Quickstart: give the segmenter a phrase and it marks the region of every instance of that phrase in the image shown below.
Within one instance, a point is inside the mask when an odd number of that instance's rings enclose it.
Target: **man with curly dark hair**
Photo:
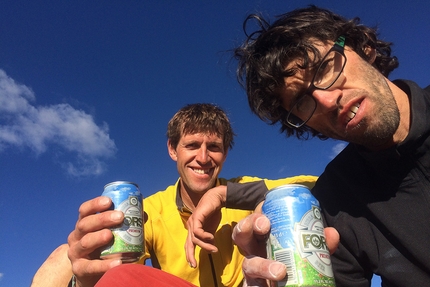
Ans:
[[[310,137],[331,138],[345,141],[350,143],[325,169],[312,191],[320,202],[327,226],[334,227],[340,233],[340,243],[332,259],[337,286],[359,287],[370,286],[373,274],[380,275],[383,286],[428,286],[430,281],[430,251],[428,247],[430,207],[430,86],[422,90],[415,82],[404,80],[390,81],[387,77],[398,65],[397,57],[391,56],[391,43],[380,40],[375,29],[363,26],[358,18],[349,20],[330,11],[314,6],[310,6],[281,15],[272,25],[257,14],[249,16],[244,23],[245,33],[250,22],[257,21],[260,30],[248,34],[245,43],[234,51],[239,62],[238,77],[246,91],[251,110],[261,119],[271,124],[279,124],[286,135],[306,139]],[[247,224],[239,224],[234,234],[235,242],[250,254],[264,254],[264,244],[257,240],[263,229],[267,231],[269,223],[257,213],[246,219]],[[265,286],[265,282],[254,278],[283,279],[287,272],[269,272],[277,263],[253,256],[244,260],[244,270],[249,284]],[[193,215],[195,244],[204,242],[202,223],[209,212],[203,197]],[[232,207],[241,199],[241,208],[245,208],[243,198],[249,200],[249,209],[265,198],[263,194],[252,194],[224,196],[227,201],[226,205]],[[254,239],[260,248],[252,249],[250,244]],[[251,222],[257,222],[253,230]]]

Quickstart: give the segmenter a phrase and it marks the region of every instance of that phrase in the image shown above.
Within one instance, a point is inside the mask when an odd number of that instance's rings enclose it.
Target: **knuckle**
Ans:
[[[76,223],[76,227],[75,227],[77,231],[81,233],[85,233],[85,229],[86,225],[85,220],[80,220]]]

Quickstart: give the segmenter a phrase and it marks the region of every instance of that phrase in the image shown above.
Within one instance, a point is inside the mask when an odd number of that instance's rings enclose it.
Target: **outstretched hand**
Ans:
[[[196,268],[197,266],[197,262],[195,258],[195,249],[196,245],[209,252],[218,252],[218,248],[214,244],[214,235],[221,220],[221,214],[220,210],[225,204],[227,187],[221,185],[207,191],[200,200],[198,205],[188,220],[187,223],[188,234],[185,245],[186,259],[191,267]]]
[[[270,222],[267,217],[260,213],[256,212],[248,216],[237,224],[233,231],[233,239],[243,252],[245,257],[242,267],[245,277],[245,281],[244,286],[258,286],[265,287],[270,286],[267,280],[272,281],[281,281],[287,274],[287,270],[285,264],[272,260],[266,259],[266,243],[270,229]],[[324,229],[327,245],[331,254],[336,250],[340,239],[339,233],[333,227],[328,227]]]
[[[270,222],[268,218],[261,213],[260,209],[262,202],[255,212],[242,220],[235,226],[232,236],[234,241],[241,250],[245,256],[242,268],[245,276],[244,287],[249,286],[258,286],[265,287],[270,286],[268,281],[279,281],[286,277],[287,272],[286,267],[283,263],[267,259],[266,252],[266,242],[268,238],[270,230]],[[185,245],[186,258],[191,267],[197,267],[197,263],[195,259],[195,249],[196,245],[209,252],[217,252],[218,248],[214,244],[214,234],[220,222],[221,218],[220,209],[226,204],[226,186],[218,186],[205,193],[193,213],[187,221],[188,235]],[[340,240],[340,236],[336,229],[328,227],[324,229],[326,238],[326,242],[331,254],[336,250]]]

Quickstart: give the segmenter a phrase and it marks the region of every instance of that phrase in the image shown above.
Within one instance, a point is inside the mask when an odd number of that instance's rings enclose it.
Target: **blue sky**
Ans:
[[[95,1],[1,0],[0,5],[0,177],[1,181],[0,220],[0,287],[28,286],[35,271],[55,247],[65,242],[76,221],[80,203],[101,194],[106,183],[117,180],[128,180],[138,183],[144,195],[149,195],[175,182],[178,177],[174,162],[168,157],[165,132],[168,120],[180,108],[188,103],[203,102],[217,103],[228,112],[237,136],[221,175],[226,178],[242,175],[277,178],[301,174],[320,174],[329,160],[345,145],[341,142],[312,140],[304,142],[278,134],[278,127],[269,126],[250,113],[245,94],[236,81],[234,73],[235,63],[231,61],[229,51],[243,41],[242,22],[248,13],[261,12],[270,17],[312,3],[331,9],[347,17],[360,16],[364,24],[380,27],[381,38],[394,42],[393,52],[400,59],[400,67],[389,77],[412,79],[422,86],[429,85],[430,58],[428,54],[430,22],[428,18],[429,1],[340,1],[334,0],[307,2],[302,0],[286,1],[128,1]]]

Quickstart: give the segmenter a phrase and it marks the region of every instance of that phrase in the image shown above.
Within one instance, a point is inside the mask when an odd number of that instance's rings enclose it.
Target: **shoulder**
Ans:
[[[143,203],[144,201],[144,207],[145,211],[150,210],[156,209],[157,210],[162,208],[163,207],[168,207],[171,205],[175,205],[176,207],[176,190],[177,184],[169,186],[164,190],[163,191],[159,191],[145,198],[144,197]]]
[[[258,177],[248,176],[240,176],[236,177],[228,179],[223,178],[219,178],[219,181],[220,185],[227,185],[227,182],[236,183],[244,183],[258,181],[262,180],[262,179]]]

